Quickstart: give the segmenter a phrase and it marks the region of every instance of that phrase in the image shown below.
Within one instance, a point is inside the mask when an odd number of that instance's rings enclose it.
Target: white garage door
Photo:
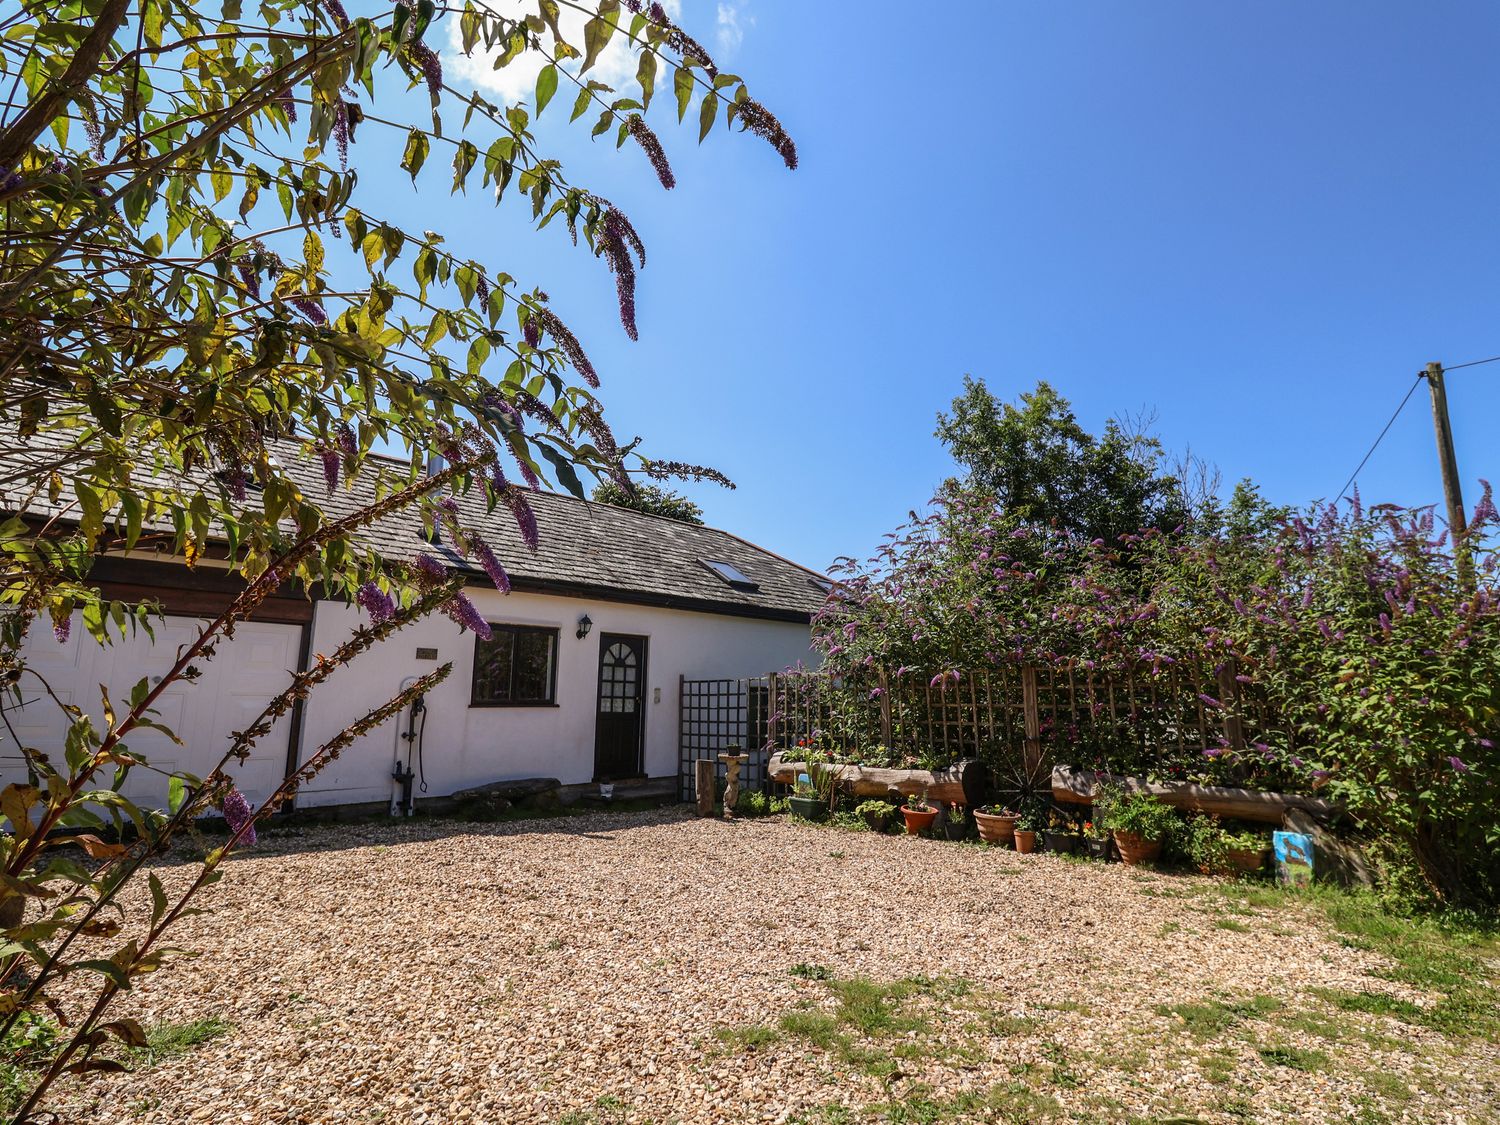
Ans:
[[[125,746],[146,758],[153,769],[133,769],[123,790],[136,802],[164,808],[170,772],[179,770],[205,777],[229,748],[231,735],[253,721],[273,695],[284,689],[297,663],[301,638],[300,626],[247,622],[237,625],[233,641],[220,643],[214,659],[197,664],[203,674],[194,682],[176,681],[157,699],[155,720],[170,728],[182,742],[180,746],[158,731],[140,730],[126,737]],[[60,700],[83,707],[103,729],[100,683],[107,688],[116,713],[124,713],[132,686],[143,676],[157,679],[173,666],[180,646],[193,642],[206,622],[172,615],[154,625],[155,641],[143,633],[102,647],[89,637],[76,612],[69,641],[59,645],[44,620],[33,625],[23,650],[29,665],[44,676]],[[34,676],[22,677],[22,706],[6,701],[6,716],[22,744],[43,750],[61,767],[66,720]],[[284,777],[291,719],[285,716],[255,746],[249,760],[227,767],[250,802],[258,807]],[[0,781],[27,781],[26,765],[9,730],[0,724]]]

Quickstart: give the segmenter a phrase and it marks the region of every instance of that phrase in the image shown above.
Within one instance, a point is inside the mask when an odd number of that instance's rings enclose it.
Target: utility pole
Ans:
[[[1460,581],[1466,586],[1472,586],[1474,578],[1472,564],[1466,541],[1467,517],[1463,503],[1444,383],[1444,372],[1440,363],[1432,362],[1427,364],[1423,374],[1429,385],[1442,482],[1456,565]]]

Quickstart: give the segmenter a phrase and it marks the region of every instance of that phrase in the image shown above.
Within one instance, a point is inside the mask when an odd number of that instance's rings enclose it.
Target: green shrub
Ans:
[[[1112,831],[1130,833],[1148,841],[1165,840],[1178,820],[1173,810],[1146,793],[1134,793],[1108,804],[1104,825]]]
[[[758,817],[767,815],[772,812],[772,800],[765,792],[751,791],[744,791],[739,795],[735,808],[736,814],[745,817]]]

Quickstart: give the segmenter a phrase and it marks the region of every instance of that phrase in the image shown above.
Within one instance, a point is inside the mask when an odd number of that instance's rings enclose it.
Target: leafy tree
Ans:
[[[372,619],[333,660],[346,660],[413,616],[439,607],[476,631],[485,627],[439,566],[388,566],[359,537],[367,522],[412,506],[478,559],[503,590],[504,561],[460,523],[454,488],[509,509],[532,544],[536,533],[525,492],[547,477],[580,496],[585,476],[702,474],[618,447],[604,418],[598,371],[547,295],[433,230],[409,230],[367,205],[360,180],[399,173],[428,198],[473,190],[524,206],[539,227],[564,228],[612,273],[624,331],[635,339],[635,284],[646,250],[630,219],[595,188],[572,182],[540,145],[532,125],[566,88],[572,116],[641,150],[664,189],[676,180],[647,114],[661,83],[680,118],[694,111],[700,140],[721,122],[758,135],[792,168],[797,150],[774,116],[658,5],[632,0],[537,0],[531,10],[503,14],[482,0],[443,6],[412,0],[351,17],[341,1],[29,0],[0,10],[0,215],[0,492],[15,517],[0,525],[0,676],[10,694],[41,681],[20,647],[38,616],[64,637],[76,614],[102,644],[129,627],[151,628],[153,606],[107,602],[88,578],[99,553],[153,541],[193,565],[217,543],[246,582],[243,593],[184,650],[168,676],[103,705],[104,725],[68,706],[66,745],[22,748],[36,783],[0,793],[1,924],[10,923],[0,969],[0,1034],[22,1014],[59,1002],[50,986],[78,971],[102,975],[97,1001],[79,1013],[18,1116],[28,1118],[59,1073],[112,1065],[101,1053],[113,1039],[135,1040],[140,1028],[104,1015],[114,995],[165,957],[162,935],[256,821],[307,778],[303,770],[251,815],[223,769],[330,670],[323,662],[290,684],[208,778],[174,777],[171,811],[139,810],[110,781],[151,765],[127,749],[129,732],[149,726],[160,692],[193,670],[283,582],[357,600]],[[117,893],[180,826],[211,805],[222,808],[235,830],[184,897],[171,902],[155,880],[146,928],[106,956],[96,942],[120,933]],[[449,84],[433,41],[455,21],[465,52],[538,63],[534,98],[505,106]],[[288,468],[297,457],[317,459],[330,494],[354,476],[374,478],[376,503],[336,520]],[[92,838],[99,870],[87,870],[57,853],[56,829],[131,828],[137,843]],[[637,62],[633,90],[619,94],[588,73],[610,42],[625,42]],[[400,711],[408,691],[316,751],[305,769],[314,770],[360,732]],[[396,137],[400,168],[357,163],[364,139],[377,129]],[[588,17],[574,43],[561,30],[565,10]],[[379,447],[410,453],[406,467],[368,456]],[[437,453],[450,468],[426,480],[421,469]],[[68,952],[78,935],[90,937],[88,960]],[[13,920],[28,903],[41,912],[18,929]]]
[[[651,484],[636,484],[628,490],[614,481],[604,481],[595,487],[591,496],[594,501],[698,525],[703,523],[701,506],[675,490]]]
[[[1182,523],[1187,514],[1178,480],[1161,472],[1162,450],[1159,440],[1111,418],[1102,436],[1091,435],[1079,424],[1069,402],[1042,380],[1015,405],[997,401],[983,381],[965,376],[963,393],[953,400],[950,413],[940,413],[935,433],[966,472],[964,483],[996,496],[1002,507],[1027,524],[1051,527],[1110,542],[1146,527],[1169,529]]]

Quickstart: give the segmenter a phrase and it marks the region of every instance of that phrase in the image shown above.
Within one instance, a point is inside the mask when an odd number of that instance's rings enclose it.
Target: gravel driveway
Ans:
[[[222,1017],[229,1033],[138,1073],[96,1079],[65,1091],[64,1120],[84,1122],[621,1122],[1108,1121],[1489,1122],[1500,1099],[1500,1049],[1488,1041],[1452,1041],[1387,1017],[1330,1010],[1310,989],[1425,1001],[1376,976],[1381,957],[1336,943],[1311,911],[1250,909],[1214,882],[940,842],[816,828],[775,818],[726,824],[668,811],[595,814],[492,826],[440,821],[281,830],[239,860],[175,937],[204,956],[179,962],[142,984],[122,1011],[158,1023]],[[164,866],[169,883],[189,870]]]

